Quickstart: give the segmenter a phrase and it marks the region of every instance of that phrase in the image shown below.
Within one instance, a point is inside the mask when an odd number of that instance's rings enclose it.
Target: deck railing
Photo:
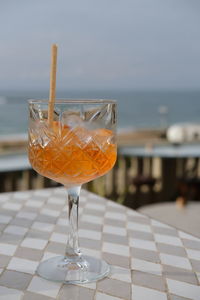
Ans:
[[[113,169],[106,175],[84,185],[84,188],[130,207],[135,208],[147,204],[165,201],[174,201],[179,195],[180,191],[180,180],[183,180],[182,188],[184,194],[184,181],[196,180],[196,186],[198,190],[198,180],[200,177],[200,158],[175,158],[171,159],[167,158],[151,157],[139,157],[127,156],[119,154],[117,161]],[[0,172],[0,192],[8,192],[18,190],[36,189],[46,187],[54,187],[59,185],[47,178],[41,176],[31,169],[25,169],[27,170],[9,171]],[[195,191],[193,191],[193,197],[195,197]]]

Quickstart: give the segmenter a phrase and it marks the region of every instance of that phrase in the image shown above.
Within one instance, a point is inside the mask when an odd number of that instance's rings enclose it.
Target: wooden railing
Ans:
[[[174,158],[174,159],[154,157],[135,157],[119,155],[114,168],[106,175],[84,185],[84,188],[130,207],[135,208],[152,203],[167,201],[174,201],[182,191],[180,187],[181,180],[182,180],[183,194],[184,192],[184,181],[185,184],[191,180],[196,180],[196,188],[198,189],[200,174],[200,158]],[[53,187],[58,186],[58,184],[37,174],[34,170],[30,169],[30,170],[13,171],[0,173],[0,192],[8,192],[18,190],[36,189],[46,187]]]

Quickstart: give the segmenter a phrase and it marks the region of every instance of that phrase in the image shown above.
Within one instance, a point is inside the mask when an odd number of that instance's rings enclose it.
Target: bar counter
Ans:
[[[36,273],[36,269],[40,261],[58,255],[64,254],[68,231],[67,218],[66,191],[62,188],[53,188],[48,189],[0,194],[0,300],[48,300],[52,299],[69,300],[147,300],[173,300],[200,299],[200,239],[179,230],[168,225],[149,218],[137,212],[109,200],[83,190],[81,194],[79,216],[79,230],[80,244],[83,254],[104,258],[111,266],[111,274],[106,278],[94,283],[75,285],[67,285],[48,281],[39,277]]]

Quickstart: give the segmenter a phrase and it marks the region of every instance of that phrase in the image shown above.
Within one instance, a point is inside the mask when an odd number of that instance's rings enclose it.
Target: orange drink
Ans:
[[[113,131],[106,129],[102,129],[90,130],[83,127],[77,127],[72,129],[68,126],[64,126],[54,121],[53,128],[49,128],[44,124],[38,127],[38,137],[37,134],[30,136],[29,159],[33,168],[39,173],[44,176],[52,179],[63,184],[81,184],[92,180],[108,172],[113,166],[116,160],[116,145],[112,143],[113,135]],[[44,141],[42,140],[41,136],[45,136]]]
[[[64,185],[67,191],[68,209],[69,222],[68,235],[65,254],[61,256],[56,256],[40,263],[37,269],[37,274],[49,280],[58,281],[72,284],[92,282],[107,276],[110,270],[109,266],[104,260],[86,255],[82,254],[79,247],[78,234],[78,217],[79,197],[82,184],[91,181],[96,178],[105,174],[114,166],[117,154],[117,150],[115,134],[116,128],[116,102],[113,100],[105,100],[99,99],[95,100],[58,100],[50,102],[50,110],[48,100],[29,100],[29,144],[28,149],[30,162],[33,168],[40,174]]]

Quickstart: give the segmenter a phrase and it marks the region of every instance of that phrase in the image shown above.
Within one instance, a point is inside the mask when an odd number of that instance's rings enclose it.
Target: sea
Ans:
[[[121,131],[131,130],[143,128],[143,129],[150,128],[165,128],[175,123],[200,123],[200,90],[196,91],[192,90],[188,91],[148,91],[118,90],[82,91],[78,90],[74,91],[67,90],[65,91],[57,91],[57,98],[74,99],[116,99],[118,104],[118,130]],[[3,136],[26,134],[28,125],[28,99],[48,99],[48,92],[42,91],[0,91],[0,135]]]

